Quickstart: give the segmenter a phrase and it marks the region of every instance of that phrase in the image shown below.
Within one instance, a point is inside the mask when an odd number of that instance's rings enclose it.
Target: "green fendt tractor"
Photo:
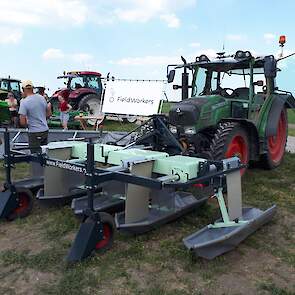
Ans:
[[[12,79],[9,77],[7,78],[0,78],[0,125],[8,125],[11,123],[10,114],[8,107],[8,104],[4,101],[7,97],[8,92],[13,92],[18,101],[21,99],[21,94],[20,85],[21,81],[16,79]]]
[[[9,77],[7,78],[0,78],[0,100],[5,100],[7,97],[7,92],[13,92],[18,101],[19,100],[21,99],[21,89],[20,85],[21,81],[16,79],[12,79]]]
[[[205,54],[196,58],[195,62],[187,63],[183,57],[183,65],[168,65],[167,70],[168,82],[173,82],[176,69],[183,69],[181,85],[173,85],[174,90],[181,88],[182,94],[182,101],[173,105],[169,113],[169,120],[172,125],[170,129],[189,155],[209,158],[217,160],[234,156],[238,156],[245,165],[250,162],[260,162],[264,168],[271,169],[280,165],[284,155],[288,129],[287,114],[286,108],[295,108],[295,100],[290,92],[281,90],[276,86],[276,77],[280,71],[277,65],[277,61],[273,55],[258,57],[253,57],[249,51],[238,51],[233,55],[227,56],[223,53],[218,53],[216,59],[210,60]]]

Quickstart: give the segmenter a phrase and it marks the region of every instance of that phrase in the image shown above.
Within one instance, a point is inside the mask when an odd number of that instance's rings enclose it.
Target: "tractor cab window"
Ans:
[[[18,82],[14,81],[13,80],[10,84],[10,90],[14,92],[20,92],[20,87]]]
[[[199,67],[195,69],[193,80],[192,96],[201,95],[203,95],[205,91],[206,86],[206,82],[207,70]]]
[[[73,77],[70,82],[70,88],[73,89],[77,89],[85,87],[85,84],[83,80],[83,77]]]
[[[9,85],[8,81],[3,80],[1,81],[0,82],[0,89],[9,91],[8,87]]]
[[[101,82],[100,78],[96,76],[94,77],[90,77],[92,76],[88,77],[88,87],[93,89],[97,91],[101,91]]]

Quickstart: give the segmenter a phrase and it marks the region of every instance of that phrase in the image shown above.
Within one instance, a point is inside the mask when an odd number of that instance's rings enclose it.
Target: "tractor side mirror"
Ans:
[[[263,80],[259,80],[253,83],[254,86],[259,86],[260,87],[264,86],[264,84]]]
[[[267,56],[263,59],[265,60],[264,65],[264,69],[265,77],[268,78],[275,78],[277,73],[277,63],[273,55],[269,55],[271,56]]]
[[[170,71],[167,76],[168,83],[172,83],[174,80],[175,74],[175,70],[170,70]]]

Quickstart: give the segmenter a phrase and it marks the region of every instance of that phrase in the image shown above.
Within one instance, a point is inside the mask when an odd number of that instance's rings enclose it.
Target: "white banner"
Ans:
[[[147,116],[158,113],[159,106],[161,99],[164,99],[164,85],[165,85],[163,81],[133,80],[116,80],[114,81],[108,81],[106,82],[104,98],[102,109],[103,114],[104,113],[125,114],[130,115],[138,115]]]

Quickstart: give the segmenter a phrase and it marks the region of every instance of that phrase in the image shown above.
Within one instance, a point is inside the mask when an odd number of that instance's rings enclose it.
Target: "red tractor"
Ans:
[[[87,112],[91,115],[98,115],[101,111],[101,101],[102,91],[101,74],[97,72],[85,71],[72,71],[65,74],[56,78],[61,79],[67,79],[64,83],[67,87],[58,90],[53,93],[51,101],[54,111],[58,110],[57,109],[58,101],[58,96],[61,95],[68,100],[69,104],[73,107],[73,110],[79,110]]]

